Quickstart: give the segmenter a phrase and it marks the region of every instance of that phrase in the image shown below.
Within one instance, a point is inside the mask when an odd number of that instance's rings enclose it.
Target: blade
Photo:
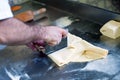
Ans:
[[[52,46],[46,45],[45,50],[45,54],[47,54],[47,55],[54,52],[66,47],[67,47],[67,36],[66,38],[62,38],[62,40],[58,45],[54,46]],[[67,26],[68,28],[69,24],[70,26],[73,21],[67,16],[63,16],[65,17],[62,17],[58,19],[52,23],[50,24],[53,25],[54,25],[62,28],[67,30],[68,32]]]
[[[45,50],[45,54],[47,55],[59,50],[63,48],[67,47],[67,37],[65,38],[63,38],[61,42],[57,45],[56,46],[52,46],[46,45]]]

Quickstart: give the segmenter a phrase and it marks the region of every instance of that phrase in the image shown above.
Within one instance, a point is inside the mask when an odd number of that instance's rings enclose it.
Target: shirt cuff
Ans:
[[[12,10],[11,12],[10,6],[8,0],[0,0],[0,20],[8,18],[13,17]]]

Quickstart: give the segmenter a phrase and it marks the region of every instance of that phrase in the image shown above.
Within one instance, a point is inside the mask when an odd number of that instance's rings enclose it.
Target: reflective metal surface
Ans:
[[[93,23],[93,22],[81,19],[79,19],[81,20],[73,23],[68,27],[69,31],[70,32],[80,37],[97,46],[108,49],[109,51],[107,58],[93,61],[84,63],[70,63],[60,68],[54,65],[52,61],[47,57],[40,57],[38,53],[39,52],[34,52],[25,46],[11,46],[7,47],[3,50],[0,51],[0,80],[119,80],[120,78],[120,39],[113,40],[104,36],[101,35],[99,31],[101,25]],[[53,8],[48,7],[48,10],[47,15],[49,19],[45,23],[54,21],[56,19],[63,16],[72,16],[69,14],[65,13]],[[37,24],[41,24],[38,20],[36,23]],[[32,7],[32,4],[25,4],[28,5]]]
[[[92,6],[88,4],[84,4],[79,2],[80,1],[72,0],[63,0],[65,1],[61,0],[51,0],[53,1],[49,0],[34,0],[37,1],[40,3],[41,1],[42,3],[56,7],[65,11],[67,11],[74,14],[75,15],[76,15],[84,19],[89,19],[87,20],[93,21],[99,24],[103,24],[102,25],[109,21],[110,19],[111,21],[111,19],[120,21],[120,15],[119,15],[120,13],[114,12],[104,9],[98,7]],[[93,1],[95,0],[90,0]],[[98,2],[100,1],[95,1]]]

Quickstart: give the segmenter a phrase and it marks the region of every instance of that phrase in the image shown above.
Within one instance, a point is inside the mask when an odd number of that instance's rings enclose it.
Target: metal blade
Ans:
[[[54,52],[66,47],[67,47],[67,37],[65,38],[63,38],[61,42],[57,45],[56,46],[52,46],[46,45],[45,50],[45,54],[47,55]]]

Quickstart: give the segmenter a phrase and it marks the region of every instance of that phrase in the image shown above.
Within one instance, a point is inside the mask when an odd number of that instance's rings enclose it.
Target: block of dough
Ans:
[[[101,47],[97,47],[80,38],[81,37],[78,37],[69,33],[68,36],[68,45],[67,47],[57,51],[53,53],[48,55],[58,66],[63,66],[64,64],[68,64],[70,62],[83,62],[90,61],[102,58],[105,58],[107,56],[108,52],[108,50],[100,48]]]
[[[104,35],[113,39],[115,39],[119,37],[120,37],[120,22],[114,21],[115,20],[111,20],[104,25],[102,27],[100,30],[100,32]]]

